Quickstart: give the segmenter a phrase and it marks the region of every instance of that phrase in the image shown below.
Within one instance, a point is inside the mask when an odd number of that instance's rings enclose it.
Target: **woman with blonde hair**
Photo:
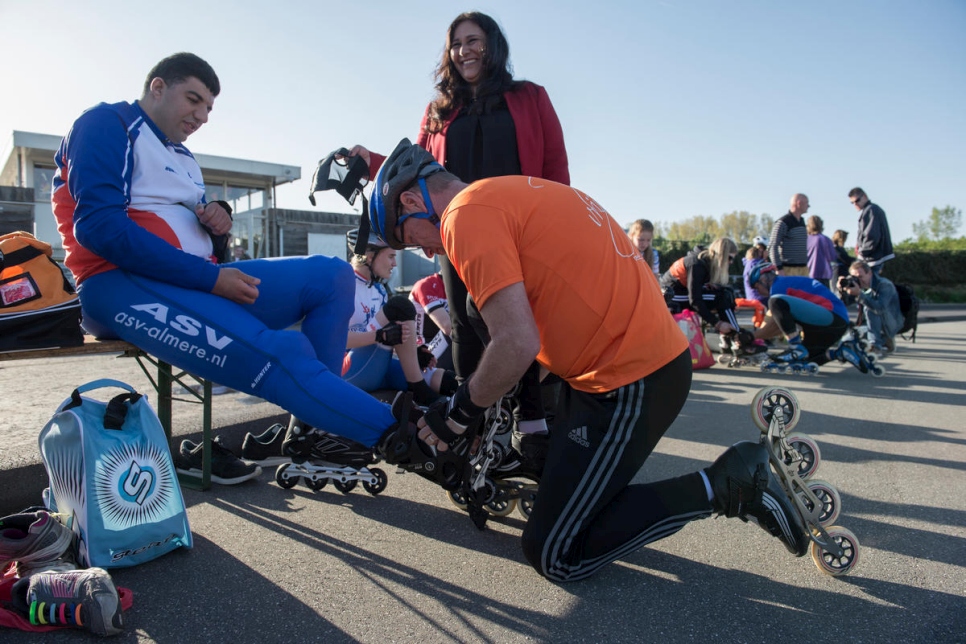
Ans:
[[[349,322],[346,357],[343,366],[343,379],[367,392],[385,389],[400,391],[412,391],[417,404],[427,405],[436,400],[441,392],[447,396],[456,389],[455,375],[440,369],[429,367],[424,370],[420,363],[415,328],[416,309],[406,296],[391,296],[385,283],[396,266],[396,251],[374,237],[370,237],[364,255],[353,255],[350,261],[356,276],[356,293],[354,310]],[[353,230],[347,233],[347,244],[351,252],[355,247],[358,231]]]
[[[758,353],[758,346],[753,343],[753,334],[741,330],[735,314],[735,298],[729,283],[729,269],[738,252],[737,245],[729,238],[718,238],[706,249],[698,245],[684,257],[675,261],[660,281],[669,308],[675,313],[685,310],[695,311],[703,321],[721,335],[722,351],[732,351],[735,345],[744,353]]]
[[[640,253],[646,265],[651,268],[657,279],[660,279],[660,271],[659,254],[652,246],[654,230],[653,223],[646,219],[640,219],[633,222],[628,229],[628,236],[634,246]]]

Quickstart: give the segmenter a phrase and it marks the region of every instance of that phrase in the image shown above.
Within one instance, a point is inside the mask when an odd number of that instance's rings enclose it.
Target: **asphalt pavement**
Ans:
[[[797,394],[803,411],[797,430],[811,435],[821,446],[822,463],[815,477],[830,481],[841,493],[843,510],[837,524],[855,532],[862,546],[854,573],[836,579],[820,573],[809,557],[793,558],[777,541],[753,525],[722,518],[693,522],[676,535],[647,546],[582,582],[562,586],[545,581],[526,564],[518,542],[525,520],[518,514],[491,519],[483,533],[433,485],[412,474],[389,472],[389,487],[377,497],[358,489],[344,495],[333,489],[279,488],[271,470],[247,484],[184,492],[196,546],[139,566],[111,571],[116,583],[134,591],[134,606],[125,614],[126,632],[114,640],[126,642],[771,642],[787,638],[815,642],[966,642],[966,344],[966,306],[924,307],[916,344],[899,339],[897,352],[883,361],[885,377],[871,378],[846,365],[830,363],[816,377],[776,376],[720,366],[696,373],[688,404],[637,478],[654,481],[703,468],[731,443],[759,436],[748,411],[754,394],[764,386],[782,385]],[[99,377],[116,377],[148,392],[150,385],[133,360],[97,357],[0,363],[0,513],[6,514],[38,501],[45,480],[36,449],[36,433],[74,386]],[[284,417],[281,409],[236,392],[215,397],[215,430],[237,447],[245,431],[259,430]],[[201,413],[197,405],[175,404],[177,438],[197,436]],[[90,641],[85,633],[66,631],[42,635],[47,642]],[[38,635],[0,629],[0,642],[38,642]]]

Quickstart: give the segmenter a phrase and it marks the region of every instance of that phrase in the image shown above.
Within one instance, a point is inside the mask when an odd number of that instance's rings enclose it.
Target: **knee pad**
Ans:
[[[416,320],[416,312],[414,304],[407,298],[403,296],[398,295],[389,298],[382,310],[390,322],[399,322]]]

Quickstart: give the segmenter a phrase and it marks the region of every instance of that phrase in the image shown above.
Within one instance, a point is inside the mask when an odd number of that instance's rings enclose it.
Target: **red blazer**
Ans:
[[[518,87],[504,94],[507,106],[515,125],[518,152],[522,174],[552,180],[566,185],[570,184],[569,167],[561,125],[547,93],[543,87],[524,80]],[[446,158],[446,131],[458,114],[455,110],[439,133],[427,133],[428,105],[421,121],[416,143],[430,152],[437,161],[445,166]],[[374,178],[386,157],[375,153],[370,153],[370,177]]]

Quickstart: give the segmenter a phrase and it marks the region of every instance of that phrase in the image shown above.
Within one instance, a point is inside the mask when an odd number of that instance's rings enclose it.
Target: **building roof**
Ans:
[[[278,164],[251,160],[193,153],[208,182],[223,181],[238,181],[248,184],[254,183],[267,186],[292,182],[301,178],[301,168],[297,166]],[[18,185],[18,149],[26,150],[27,155],[35,159],[47,157],[51,163],[63,137],[49,134],[19,131],[15,131],[0,151],[0,185]]]

